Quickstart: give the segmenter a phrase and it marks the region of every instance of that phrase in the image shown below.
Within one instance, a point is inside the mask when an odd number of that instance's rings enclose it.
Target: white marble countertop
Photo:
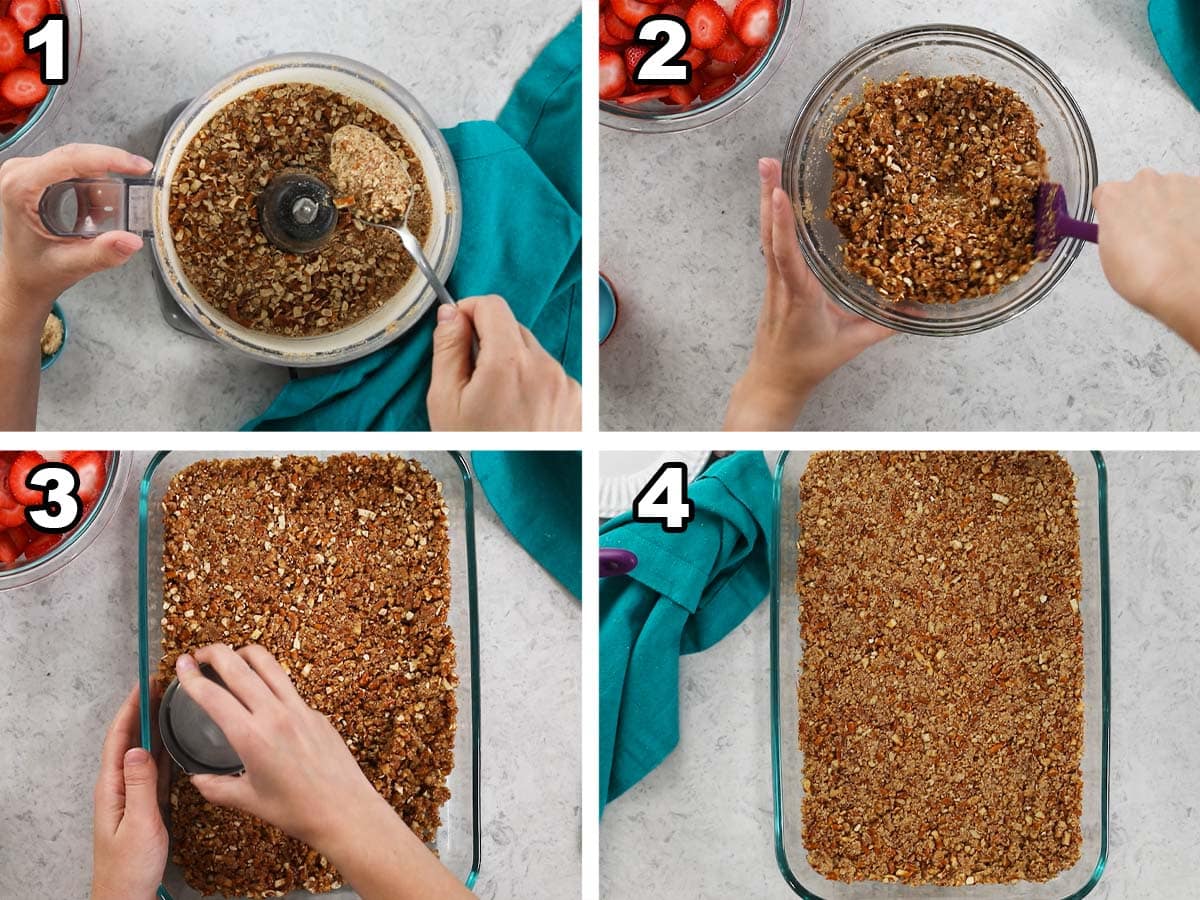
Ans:
[[[1196,651],[1200,629],[1200,563],[1191,544],[1200,525],[1200,457],[1194,454],[1106,454],[1110,506],[1112,709],[1109,853],[1108,867],[1091,897],[1117,900],[1200,896],[1200,878],[1195,869],[1195,798],[1200,792],[1200,753],[1194,737],[1200,730],[1200,656]],[[793,896],[775,866],[770,768],[768,608],[765,602],[746,622],[711,651],[683,658],[681,670],[681,741],[675,752],[642,782],[607,808],[600,830],[601,896],[610,900],[747,897],[782,900]]]
[[[44,897],[85,900],[90,886],[92,793],[104,730],[137,677],[137,482],[151,454],[136,454],[122,507],[95,543],[57,575],[26,589],[0,594],[0,896],[10,899]],[[479,897],[557,900],[578,894],[580,871],[580,606],[513,541],[484,499],[477,513],[477,554],[480,573],[483,833],[481,876],[475,892]]]
[[[74,141],[118,145],[154,159],[167,112],[180,101],[192,98],[233,69],[266,56],[285,52],[311,50],[348,56],[380,69],[408,87],[442,128],[468,119],[494,119],[536,54],[579,10],[578,0],[509,0],[500,5],[477,0],[443,4],[406,0],[363,0],[341,4],[318,0],[261,0],[251,5],[235,0],[104,0],[84,0],[83,64],[72,78],[67,108],[33,153]],[[66,294],[64,304],[72,333],[66,354],[43,379],[39,427],[59,431],[116,430],[235,430],[265,409],[288,378],[285,370],[264,366],[169,328],[160,316],[149,251],[144,249],[126,268],[91,279]]]
[[[789,133],[812,84],[851,49],[874,36],[897,28],[933,22],[965,23],[996,31],[1022,44],[1049,64],[1077,99],[1095,139],[1101,179],[1129,179],[1142,167],[1200,173],[1200,119],[1161,61],[1147,23],[1145,0],[841,0],[808,0],[789,55],[777,74],[747,106],[715,125],[680,135],[637,135],[601,128],[601,269],[614,280],[623,301],[618,331],[601,352],[601,423],[608,430],[710,430],[719,427],[732,386],[748,360],[765,277],[758,242],[758,158],[782,155]],[[1180,339],[1118,298],[1104,282],[1095,248],[1088,247],[1055,291],[1024,316],[995,330],[967,338],[898,337],[872,349],[828,379],[814,394],[798,426],[803,430],[1190,430],[1200,427],[1200,409],[1193,400],[1200,381],[1200,359]]]

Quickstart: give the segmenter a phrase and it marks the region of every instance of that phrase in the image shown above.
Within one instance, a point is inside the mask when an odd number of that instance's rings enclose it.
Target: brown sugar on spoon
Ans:
[[[880,295],[895,302],[947,303],[994,294],[1029,271],[1035,261],[1036,199],[1047,161],[1033,111],[1014,91],[973,75],[930,78],[905,75],[895,81],[866,84],[862,99],[834,129],[828,148],[833,166],[833,182],[827,215],[844,236],[843,261],[848,269],[864,278]]]
[[[372,784],[423,842],[434,842],[449,792],[457,718],[455,644],[449,621],[450,577],[448,515],[440,484],[420,463],[394,457],[343,455],[323,460],[305,457],[212,460],[196,463],[175,476],[163,501],[163,604],[160,685],[170,682],[178,656],[215,642],[266,647],[281,663],[305,702],[330,719]],[[206,896],[281,897],[293,891],[328,892],[341,885],[341,876],[320,853],[254,817],[207,803],[187,778],[177,774],[170,791],[172,856],[190,886]]]
[[[1074,474],[1065,460],[1053,453],[911,453],[814,453],[802,477],[797,585],[803,654],[798,686],[800,747],[803,753],[802,831],[810,865],[830,880],[946,885],[1047,881],[1076,864],[1082,852],[1083,625],[1079,610],[1082,582]]]

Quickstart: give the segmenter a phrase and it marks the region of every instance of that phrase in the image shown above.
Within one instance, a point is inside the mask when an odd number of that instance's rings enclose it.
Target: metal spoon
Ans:
[[[434,289],[439,301],[452,307],[458,305],[437,274],[425,254],[419,240],[408,227],[408,221],[417,192],[411,191],[403,219],[397,222],[381,223],[360,219],[365,224],[390,231],[397,235],[423,275]]]

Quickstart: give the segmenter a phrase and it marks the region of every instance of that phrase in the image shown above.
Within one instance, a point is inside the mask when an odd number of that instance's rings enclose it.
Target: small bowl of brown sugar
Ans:
[[[1080,242],[1066,240],[1046,259],[1038,258],[1035,249],[1037,185],[1046,180],[1063,183],[1072,217],[1091,218],[1091,196],[1097,183],[1097,160],[1090,132],[1074,99],[1047,65],[1024,48],[996,34],[965,26],[929,25],[888,33],[855,49],[826,74],[810,94],[793,129],[783,164],[784,183],[796,209],[799,239],[810,267],[834,299],[854,312],[899,331],[930,335],[962,335],[986,330],[1017,317],[1049,293],[1079,256]]]

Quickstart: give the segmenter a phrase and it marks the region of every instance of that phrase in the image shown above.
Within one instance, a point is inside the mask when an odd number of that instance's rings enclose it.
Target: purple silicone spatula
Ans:
[[[1047,259],[1053,254],[1061,240],[1069,237],[1098,244],[1098,225],[1072,218],[1068,214],[1064,188],[1058,183],[1042,183],[1039,189],[1036,214],[1037,218],[1037,230],[1035,242],[1037,257],[1043,260]]]

